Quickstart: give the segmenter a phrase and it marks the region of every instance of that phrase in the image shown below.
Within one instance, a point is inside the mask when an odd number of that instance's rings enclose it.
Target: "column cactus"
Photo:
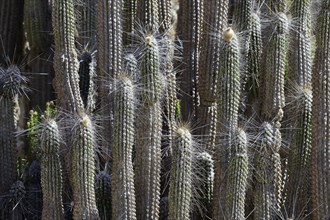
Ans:
[[[112,206],[111,199],[112,201],[111,188],[111,178],[106,169],[103,171],[99,172],[95,179],[96,179],[95,186],[95,190],[97,206],[101,220],[104,220],[111,219],[112,213]]]
[[[135,100],[136,98],[133,83],[129,75],[122,74],[117,77],[114,83],[115,91],[114,98],[115,104],[113,126],[113,143],[112,154],[113,158],[112,179],[112,219],[119,219],[123,218],[132,220],[136,219],[135,189],[134,188],[134,174],[132,157],[133,155],[133,146],[135,142]]]
[[[287,199],[285,207],[290,217],[303,216],[308,214],[308,205],[310,198],[310,185],[309,176],[311,153],[311,134],[312,127],[311,123],[312,113],[312,81],[311,48],[311,0],[299,0],[293,2],[291,9],[293,18],[292,22],[295,29],[290,32],[291,38],[289,46],[289,56],[288,87],[292,92],[287,92],[287,96],[293,96],[287,107],[288,114],[287,115],[290,129],[292,129],[289,134],[291,139],[290,150],[288,158],[289,168],[289,179],[287,185],[286,195]]]
[[[239,220],[241,219],[245,219],[245,196],[247,185],[248,173],[248,156],[247,139],[246,134],[243,129],[239,128],[234,132],[233,143],[231,147],[230,145],[231,156],[228,163],[228,174],[226,196],[226,210],[225,215],[230,219],[235,219]]]
[[[170,185],[168,201],[169,205],[169,213],[168,220],[175,220],[180,219],[185,220],[189,220],[190,213],[190,209],[192,197],[192,165],[193,147],[193,143],[192,136],[188,128],[184,126],[179,126],[176,131],[173,147],[172,165],[171,170]]]
[[[216,137],[216,131],[218,119],[217,118],[217,103],[216,105],[218,82],[218,75],[221,63],[220,59],[222,38],[222,33],[227,26],[228,7],[229,1],[227,0],[211,0],[213,1],[204,2],[204,32],[206,33],[202,39],[201,37],[201,48],[210,48],[207,50],[201,50],[201,58],[199,66],[200,72],[197,87],[200,98],[200,105],[197,110],[197,116],[203,128],[199,131],[199,135],[205,137],[206,148],[210,149],[214,148]]]
[[[197,85],[197,80],[199,73],[199,65],[201,46],[201,39],[203,31],[203,22],[202,20],[204,11],[204,5],[203,1],[197,0],[181,0],[180,3],[178,17],[178,27],[179,25],[178,34],[179,38],[182,39],[183,48],[184,48],[182,56],[183,61],[180,67],[182,66],[182,80],[180,84],[180,88],[182,92],[181,99],[182,118],[187,121],[196,113],[196,109],[198,104],[198,97],[196,85]]]
[[[73,136],[71,171],[70,181],[72,186],[74,207],[73,214],[73,219],[94,220],[99,219],[98,211],[96,205],[95,188],[94,190],[95,178],[95,142],[96,144],[95,135],[95,131],[93,123],[90,119],[85,113],[81,112],[80,115],[76,115],[74,119]]]
[[[219,133],[217,141],[218,146],[215,149],[215,157],[218,162],[215,165],[215,182],[213,206],[213,218],[221,218],[223,215],[223,211],[225,208],[225,197],[220,196],[226,194],[226,179],[227,177],[226,172],[231,153],[230,149],[232,145],[235,131],[238,125],[238,111],[241,91],[239,53],[239,49],[238,40],[234,32],[230,27],[223,32],[222,39],[222,43],[221,47],[222,49],[219,62],[220,62],[218,73],[218,98],[217,102],[218,122],[217,132]]]
[[[55,47],[54,63],[55,75],[55,82],[54,86],[57,93],[59,103],[61,107],[71,112],[77,111],[79,109],[83,109],[83,103],[80,94],[79,86],[78,65],[77,55],[75,47],[75,38],[74,34],[76,29],[75,24],[75,17],[73,0],[54,0],[52,3],[52,24],[54,33]]]
[[[259,135],[255,158],[254,161],[254,194],[253,192],[254,201],[253,201],[255,209],[254,214],[254,219],[275,219],[279,211],[280,204],[279,201],[280,189],[282,184],[281,179],[281,165],[280,156],[278,152],[281,145],[281,135],[279,131],[274,122],[264,122],[261,126],[261,130]]]
[[[41,141],[40,145],[41,175],[41,186],[42,188],[43,200],[42,219],[57,219],[59,220],[64,219],[64,213],[62,199],[63,188],[62,185],[62,167],[59,153],[61,141],[62,141],[57,123],[50,115],[45,115],[39,127],[39,133]]]
[[[135,176],[140,178],[135,178],[137,213],[137,219],[158,219],[159,215],[160,185],[161,159],[161,131],[162,127],[161,104],[161,99],[163,92],[163,79],[160,70],[160,59],[158,42],[152,34],[148,33],[144,40],[143,52],[140,81],[141,85],[141,95],[140,93],[141,105],[139,111],[142,117],[139,122],[137,128],[136,159],[136,171]]]
[[[213,198],[214,178],[214,161],[209,153],[205,151],[197,155],[197,174],[199,181],[199,199],[199,203],[201,207],[201,213],[197,213],[201,219],[207,219],[211,217],[212,215],[212,202]]]
[[[99,82],[100,109],[102,109],[102,113],[107,120],[103,121],[102,124],[104,140],[102,144],[104,149],[106,149],[105,155],[105,160],[110,160],[110,154],[111,134],[112,130],[111,121],[113,110],[112,106],[107,103],[114,103],[110,95],[109,97],[109,83],[122,71],[123,43],[123,26],[124,0],[101,0],[97,2],[97,43],[98,47],[97,60],[97,76],[102,79]]]
[[[329,107],[329,95],[330,55],[329,53],[330,49],[330,34],[329,36],[330,28],[329,24],[330,22],[330,0],[323,0],[321,3],[321,9],[317,19],[316,34],[316,44],[317,46],[314,60],[313,71],[313,80],[312,84],[313,86],[312,129],[312,167],[311,171],[312,183],[312,209],[316,211],[312,212],[313,219],[326,219],[330,217],[330,188],[329,190],[330,182],[330,158],[329,131],[330,128],[328,115],[330,110]]]
[[[21,74],[20,70],[15,66],[11,66],[6,69],[0,67],[0,117],[1,121],[0,132],[0,158],[1,156],[0,165],[0,193],[4,193],[8,191],[13,183],[17,178],[18,173],[17,172],[17,144],[15,132],[16,132],[16,121],[15,117],[16,111],[16,102],[17,96],[22,94],[24,90],[24,85],[27,79],[23,76]]]

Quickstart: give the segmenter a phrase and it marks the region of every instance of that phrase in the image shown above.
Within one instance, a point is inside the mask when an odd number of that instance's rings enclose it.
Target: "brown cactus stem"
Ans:
[[[181,109],[182,119],[186,121],[192,118],[193,114],[196,114],[196,110],[198,103],[197,90],[196,86],[199,73],[199,57],[201,49],[200,46],[201,42],[201,37],[203,30],[203,24],[202,20],[203,16],[203,1],[197,0],[181,0],[180,4],[178,16],[178,27],[179,25],[178,34],[179,38],[182,39],[183,49],[183,61],[180,65],[182,72],[182,80],[180,84],[180,88],[182,92],[180,99],[181,99]]]
[[[99,90],[98,93],[100,97],[100,107],[105,118],[108,119],[102,122],[104,140],[102,144],[104,149],[106,149],[106,156],[105,160],[110,160],[110,149],[112,128],[111,124],[112,124],[111,120],[113,112],[113,106],[108,104],[113,102],[113,97],[109,96],[109,87],[108,83],[113,79],[122,71],[123,43],[123,23],[122,18],[124,7],[124,0],[100,0],[97,4],[97,43],[98,47],[97,60],[97,76],[102,79],[98,86]]]
[[[74,36],[75,28],[75,20],[73,0],[54,0],[52,3],[52,23],[54,32],[55,48],[54,62],[55,76],[55,90],[58,95],[58,99],[60,106],[73,113],[79,109],[83,109],[83,103],[80,95],[79,84],[78,67],[77,54],[75,48],[75,40]]]
[[[330,33],[330,4],[329,0],[323,0],[320,13],[318,17],[316,32],[316,45],[317,45],[313,69],[313,89],[312,126],[312,167],[311,171],[312,181],[312,207],[314,211],[312,215],[314,219],[330,219],[330,143],[329,145],[330,122],[328,117],[330,110],[330,99],[329,95],[330,83]]]

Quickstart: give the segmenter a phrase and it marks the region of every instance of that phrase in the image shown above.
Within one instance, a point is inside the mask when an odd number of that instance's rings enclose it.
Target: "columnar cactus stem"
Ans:
[[[50,35],[49,37],[50,27],[49,25],[50,21],[50,15],[49,10],[48,1],[31,0],[24,1],[24,29],[27,35],[27,40],[32,51],[34,55],[38,55],[50,46]]]
[[[227,25],[227,17],[229,0],[212,0],[210,1],[204,2],[204,12],[203,16],[204,20],[204,24],[206,34],[201,39],[201,48],[210,48],[206,50],[201,50],[201,58],[199,66],[199,70],[198,83],[197,87],[200,98],[200,106],[197,111],[197,116],[202,127],[207,126],[199,132],[200,136],[210,137],[204,141],[211,144],[206,144],[206,148],[213,150],[215,141],[216,132],[215,125],[217,121],[216,117],[211,117],[217,115],[216,107],[218,75],[220,67],[220,56],[221,52],[222,33]],[[213,114],[207,114],[207,112],[213,112]]]
[[[134,125],[135,121],[135,115],[134,113],[135,109],[134,105],[135,98],[135,94],[132,81],[128,76],[123,75],[119,75],[117,79],[115,79],[115,88],[116,88],[114,100],[115,100],[113,134],[113,142],[112,155],[113,159],[112,178],[113,179],[112,186],[112,215],[113,219],[125,219],[132,220],[136,219],[136,211],[134,181],[134,176],[132,154],[135,136],[135,129]]]
[[[288,88],[292,90],[296,93],[292,95],[296,97],[289,103],[287,111],[289,126],[293,130],[289,132],[292,136],[288,164],[289,162],[289,180],[287,186],[287,200],[285,206],[289,216],[294,217],[298,215],[302,217],[309,211],[307,209],[310,198],[309,190],[310,190],[309,177],[311,149],[311,138],[312,96],[312,76],[311,53],[311,14],[310,10],[311,0],[298,0],[293,2],[291,9],[293,18],[293,22],[295,29],[290,32],[291,36],[290,42],[289,59],[289,69],[288,73],[289,83]]]
[[[97,0],[86,0],[82,2],[81,1],[81,5],[79,5],[78,10],[80,20],[78,23],[80,24],[77,28],[79,32],[79,41],[84,47],[88,45],[92,47],[95,46],[96,40],[96,19],[97,13],[96,8]]]
[[[55,120],[50,118],[45,118],[43,122],[39,131],[41,140],[41,158],[41,183],[43,198],[43,204],[42,219],[64,219],[63,211],[62,194],[62,168],[60,159],[59,155],[59,151],[61,138],[59,133],[58,126]]]
[[[218,118],[218,125],[217,130],[220,134],[217,141],[219,145],[215,150],[216,158],[219,162],[215,164],[215,182],[213,208],[213,217],[219,218],[223,215],[225,204],[225,198],[220,195],[225,195],[226,186],[225,179],[228,162],[231,154],[230,149],[234,137],[234,133],[238,125],[238,112],[241,88],[240,77],[239,49],[238,41],[234,32],[231,28],[229,28],[223,32],[223,42],[221,54],[218,81],[218,98],[217,102]]]
[[[181,100],[182,119],[187,121],[195,113],[197,106],[198,102],[196,86],[197,84],[197,78],[199,74],[199,57],[201,49],[200,46],[201,42],[201,34],[203,31],[203,24],[202,20],[203,16],[203,1],[197,0],[183,0],[180,1],[178,25],[180,27],[178,30],[178,35],[182,41],[183,46],[184,50],[183,51],[182,74],[181,89],[183,92]]]
[[[263,105],[262,109],[264,120],[272,120],[275,118],[279,118],[276,120],[280,121],[282,117],[281,113],[283,108],[285,104],[284,87],[285,64],[286,56],[286,49],[288,25],[288,17],[283,13],[281,12],[273,16],[275,20],[271,30],[271,34],[267,48],[266,61],[266,71],[263,82],[265,83],[263,89]]]
[[[98,219],[98,211],[96,205],[94,184],[95,182],[95,145],[96,139],[95,141],[94,127],[91,121],[87,115],[81,112],[81,115],[77,115],[77,121],[73,129],[73,140],[71,172],[71,178],[74,204],[73,217],[75,219],[90,220],[94,220]]]
[[[0,134],[0,194],[8,191],[13,183],[17,178],[17,150],[15,133],[16,129],[15,116],[15,100],[19,94],[21,94],[26,80],[21,74],[19,69],[15,66],[10,66],[6,70],[0,67],[0,120],[1,118]]]
[[[136,161],[136,176],[140,178],[135,179],[137,214],[137,219],[158,219],[159,215],[160,185],[161,157],[161,131],[162,127],[161,106],[160,100],[161,100],[163,88],[160,70],[159,50],[156,39],[151,35],[146,35],[142,61],[141,80],[142,88],[141,97],[142,105],[139,111],[144,116],[137,128]]]
[[[55,75],[55,90],[57,93],[59,102],[62,107],[72,112],[76,111],[79,109],[83,109],[83,103],[80,96],[78,70],[77,54],[75,48],[75,40],[74,36],[75,28],[75,21],[73,0],[54,0],[52,3],[52,21],[54,33],[55,47],[54,63]]]
[[[240,109],[243,113],[246,109],[247,100],[246,99],[250,89],[246,87],[247,81],[249,77],[250,73],[248,68],[250,60],[249,59],[249,50],[251,42],[252,22],[252,13],[254,0],[236,0],[234,1],[235,7],[234,5],[233,24],[233,28],[236,33],[240,33],[240,44],[241,64],[240,62],[242,74],[241,79],[241,90],[242,88],[241,96]]]
[[[209,153],[205,152],[203,152],[197,156],[197,162],[198,170],[197,174],[200,179],[200,195],[201,193],[200,203],[202,206],[202,213],[200,213],[200,217],[203,219],[207,219],[212,216],[212,208],[214,177],[214,161]]]
[[[112,198],[111,191],[111,178],[107,171],[101,171],[96,177],[95,189],[97,206],[101,220],[104,220],[111,219],[112,213],[111,215],[112,210],[111,203]]]
[[[137,7],[137,16],[138,22],[151,31],[155,32],[158,31],[159,25],[160,25],[159,14],[159,0],[137,0],[137,3],[139,7]]]
[[[202,50],[201,53],[200,68],[200,72],[198,90],[199,92],[201,105],[205,106],[209,106],[216,101],[217,95],[217,90],[218,74],[220,66],[220,62],[221,40],[222,33],[227,26],[228,0],[212,0],[204,3],[204,12],[205,32],[207,33],[203,39],[201,40],[202,44],[202,48],[208,48],[208,50]]]
[[[226,194],[226,214],[229,219],[236,219],[238,220],[245,219],[245,196],[247,184],[248,172],[247,140],[246,133],[242,129],[238,129],[234,135],[233,139],[233,144],[230,148],[231,152],[231,156],[229,160],[228,169],[227,189]]]
[[[192,159],[193,143],[192,136],[190,132],[186,127],[182,126],[177,129],[173,146],[173,153],[171,173],[170,181],[169,198],[169,220],[178,220],[176,219],[188,220],[189,218],[190,209],[192,194]]]
[[[330,217],[330,167],[330,146],[329,142],[330,124],[328,115],[330,111],[329,97],[330,79],[330,29],[330,0],[324,0],[322,3],[321,10],[318,19],[316,30],[316,45],[317,45],[313,69],[313,105],[312,112],[313,110],[312,121],[313,125],[312,132],[312,193],[312,207],[315,212],[313,212],[313,219],[326,219]]]
[[[137,0],[124,0],[124,23],[123,25],[125,30],[123,40],[124,40],[124,44],[127,45],[131,43],[129,34],[131,34],[135,32],[136,21],[137,9]]]
[[[109,85],[106,85],[106,82],[111,82],[122,70],[123,44],[123,20],[124,0],[99,0],[97,4],[97,43],[98,47],[97,60],[97,75],[102,79],[99,84],[100,106],[104,113],[105,117],[109,119],[112,118],[113,111],[112,106],[108,104],[114,102],[109,95]],[[102,123],[104,140],[103,147],[107,149],[107,147],[111,142],[111,120],[106,120]],[[109,160],[108,155],[105,160]],[[106,154],[110,154],[108,151]]]
[[[280,191],[282,183],[281,180],[281,165],[280,156],[278,152],[281,145],[281,135],[278,129],[274,123],[264,122],[262,125],[261,133],[258,142],[259,142],[254,163],[254,178],[255,182],[254,201],[254,208],[255,206],[254,217],[256,219],[263,219],[267,220],[274,219],[279,211],[280,203]]]

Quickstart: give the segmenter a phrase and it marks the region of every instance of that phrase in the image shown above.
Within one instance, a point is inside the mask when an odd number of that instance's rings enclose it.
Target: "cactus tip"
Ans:
[[[232,39],[236,36],[232,28],[228,27],[230,28],[225,29],[223,33],[223,37],[225,41],[229,42],[233,40]]]

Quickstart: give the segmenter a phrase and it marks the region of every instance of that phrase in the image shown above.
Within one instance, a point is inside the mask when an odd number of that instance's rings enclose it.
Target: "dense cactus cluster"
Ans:
[[[89,220],[126,219],[130,220],[247,219],[310,219],[317,220],[330,219],[330,144],[329,140],[330,86],[330,0],[84,0],[0,0],[0,219],[60,219]]]

